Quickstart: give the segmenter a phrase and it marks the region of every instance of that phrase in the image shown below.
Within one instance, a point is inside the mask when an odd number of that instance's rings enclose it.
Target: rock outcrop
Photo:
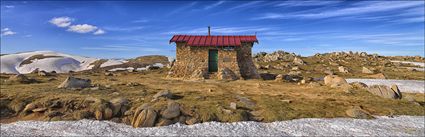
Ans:
[[[370,113],[366,111],[359,107],[355,107],[351,108],[347,110],[346,109],[346,114],[350,117],[360,119],[368,119],[373,118]]]
[[[343,78],[336,75],[328,75],[324,77],[324,81],[325,85],[333,87],[338,87],[346,85],[348,85],[347,81]]]
[[[368,68],[364,67],[362,69],[362,73],[369,74],[373,74],[374,72]]]
[[[67,78],[63,83],[58,86],[58,88],[74,89],[78,89],[90,87],[91,85],[91,80],[89,79],[84,79],[72,77],[67,77]]]
[[[371,93],[375,95],[377,95],[381,97],[393,99],[401,99],[402,97],[402,95],[400,91],[396,85],[393,85],[391,88],[387,86],[383,85],[374,85],[367,88],[367,90]]]
[[[155,126],[155,122],[158,116],[156,111],[148,106],[147,104],[143,104],[136,109],[131,123],[133,127],[137,128],[138,127],[151,127]]]

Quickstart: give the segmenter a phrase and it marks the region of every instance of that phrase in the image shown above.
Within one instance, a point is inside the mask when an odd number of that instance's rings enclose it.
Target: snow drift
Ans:
[[[390,86],[394,84],[398,86],[401,92],[412,93],[425,93],[425,81],[423,80],[403,80],[385,79],[346,79],[348,83],[356,82],[360,82],[364,83],[369,86],[374,85],[383,85]]]
[[[176,124],[163,127],[141,128],[134,128],[130,126],[106,121],[83,120],[77,121],[60,121],[54,122],[32,121],[24,121],[8,124],[1,124],[1,136],[424,136],[425,128],[424,130],[425,120],[424,116],[397,116],[393,118],[385,116],[378,116],[377,119],[368,120],[366,119],[337,118],[328,119],[312,118],[301,119],[268,123],[254,122],[242,122],[228,123],[210,122],[192,125],[186,125]]]
[[[26,52],[6,55],[0,56],[0,60],[1,64],[0,73],[6,73],[23,74],[30,73],[36,69],[42,70],[50,72],[51,71],[55,71],[59,73],[65,73],[71,71],[79,71],[91,69],[94,65],[91,64],[99,59],[95,58],[85,57],[72,55],[51,51],[34,51],[32,52]],[[102,67],[121,64],[125,62],[121,60],[107,60],[106,64],[102,64]],[[27,64],[23,64],[23,61],[26,61],[36,55],[41,55],[47,58],[35,59],[29,61],[31,62]]]

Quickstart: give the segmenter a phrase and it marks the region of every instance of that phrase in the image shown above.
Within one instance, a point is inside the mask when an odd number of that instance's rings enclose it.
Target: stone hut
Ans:
[[[176,60],[167,77],[175,78],[192,79],[224,79],[228,80],[245,79],[256,79],[261,77],[258,74],[252,58],[252,48],[255,43],[259,44],[255,35],[210,35],[210,30],[207,35],[175,35],[171,38],[170,43],[175,43],[176,47]]]

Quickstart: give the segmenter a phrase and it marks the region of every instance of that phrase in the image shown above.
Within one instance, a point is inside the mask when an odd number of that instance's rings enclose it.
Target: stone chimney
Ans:
[[[209,37],[211,33],[210,32],[210,26],[208,26],[208,35]]]

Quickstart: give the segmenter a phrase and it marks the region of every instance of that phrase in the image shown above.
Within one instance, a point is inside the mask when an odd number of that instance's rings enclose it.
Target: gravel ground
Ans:
[[[370,120],[362,119],[340,118],[325,119],[311,118],[301,119],[269,123],[253,122],[243,122],[227,123],[211,122],[192,125],[188,125],[175,124],[170,126],[147,128],[133,128],[127,125],[115,123],[108,121],[80,120],[81,121],[59,121],[53,122],[31,121],[22,121],[14,123],[1,125],[1,136],[289,136],[309,136],[313,135],[322,136],[371,136],[425,136],[424,121],[424,116],[397,116],[393,118],[383,116],[379,116],[375,119]]]
[[[382,79],[346,79],[348,83],[357,82],[362,82],[369,86],[372,85],[384,85],[391,86],[392,84],[396,84],[399,88],[401,92],[412,93],[425,93],[425,81],[421,80],[400,80]]]

